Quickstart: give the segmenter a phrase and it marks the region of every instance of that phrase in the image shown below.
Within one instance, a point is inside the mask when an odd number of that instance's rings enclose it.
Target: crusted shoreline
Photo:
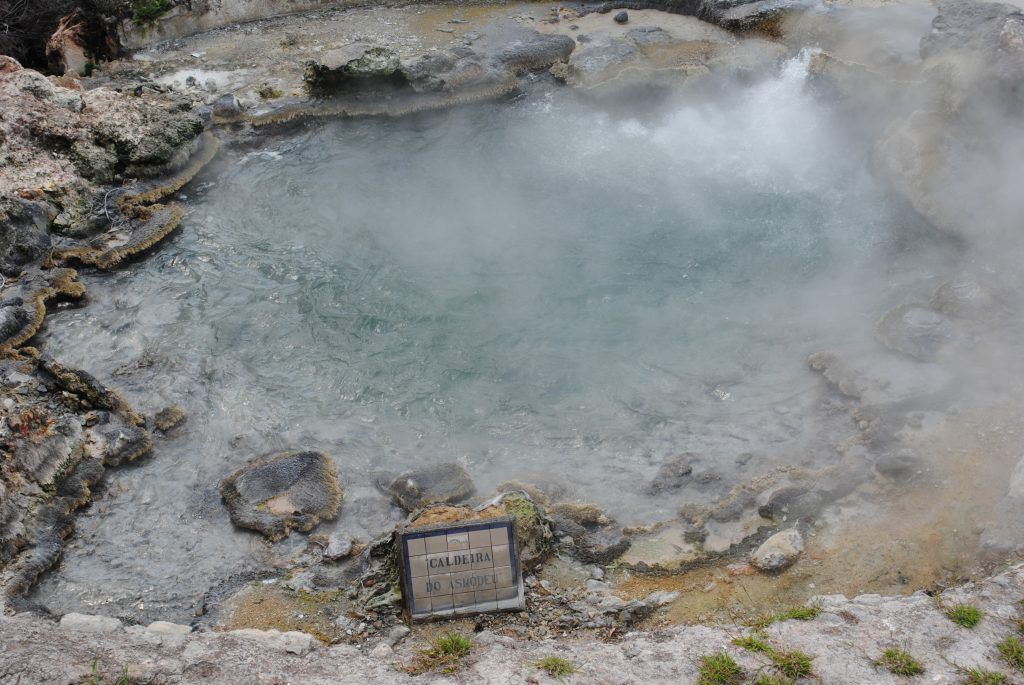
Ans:
[[[213,98],[194,84],[177,93],[130,85],[138,75],[130,65],[106,78],[93,90],[30,72],[9,60],[0,63],[2,85],[55,120],[13,123],[4,138],[22,136],[58,159],[53,178],[32,187],[7,177],[4,221],[27,240],[7,251],[0,297],[0,364],[6,413],[3,440],[13,466],[0,481],[0,555],[6,612],[38,609],[25,598],[38,578],[58,560],[63,542],[73,531],[75,510],[86,506],[105,469],[148,454],[160,423],[133,410],[123,398],[86,373],[65,367],[29,345],[46,318],[47,302],[80,300],[87,295],[70,264],[109,270],[155,246],[179,226],[185,213],[177,203],[161,203],[188,184],[218,153],[217,130],[256,137],[266,127],[320,117],[397,116],[510,95],[524,75],[538,74],[582,89],[611,93],[668,75],[683,81],[723,67],[727,70],[769,69],[791,51],[778,43],[711,33],[720,46],[693,60],[691,43],[708,40],[709,27],[681,24],[677,48],[670,63],[642,43],[645,37],[611,34],[589,47],[566,35],[563,23],[589,21],[610,6],[553,12],[556,20],[537,30],[499,21],[483,24],[473,50],[452,49],[436,60],[371,44],[316,57],[304,74],[282,85],[329,89],[328,98],[308,95],[243,103],[232,93]],[[72,653],[48,654],[54,627],[35,615],[0,619],[0,632],[11,647],[0,660],[0,676],[20,682],[79,682],[95,658],[112,678],[122,664],[138,682],[237,682],[240,674],[276,672],[332,682],[341,663],[354,674],[390,683],[406,680],[393,666],[415,660],[415,646],[379,636],[394,622],[394,580],[385,536],[358,554],[358,571],[334,572],[338,587],[355,583],[359,610],[383,621],[380,629],[361,634],[361,646],[321,647],[305,633],[198,632],[179,626],[129,627],[101,619],[73,618],[57,631],[81,630]],[[982,632],[962,633],[945,625],[941,607],[920,593],[903,598],[822,599],[823,617],[807,624],[772,626],[769,637],[816,657],[816,672],[827,683],[899,682],[872,663],[881,648],[903,644],[895,632],[917,630],[926,672],[953,680],[969,666],[1006,670],[994,652],[996,636],[1013,631],[1024,586],[1024,569],[1016,568],[979,583],[945,591],[950,601],[976,602],[989,616]],[[466,682],[516,682],[538,676],[530,665],[551,651],[581,665],[576,682],[668,681],[696,677],[699,656],[731,649],[750,674],[766,666],[729,643],[745,628],[696,626],[627,633],[640,606],[647,618],[664,597],[629,605],[598,587],[592,606],[614,605],[614,624],[583,625],[595,630],[609,627],[621,644],[534,641],[518,645],[484,630],[462,676]],[[989,281],[966,276],[943,284],[928,305],[901,304],[881,316],[874,332],[879,344],[894,353],[893,365],[916,365],[914,375],[936,375],[935,385],[905,389],[865,372],[857,351],[822,352],[807,361],[840,394],[854,402],[864,444],[891,430],[871,412],[944,392],[951,382],[939,367],[957,328],[975,334],[977,319],[1005,314],[999,299],[1014,283],[998,274]],[[878,138],[877,169],[932,224],[959,239],[988,241],[1004,234],[999,222],[965,223],[959,208],[944,206],[937,179],[957,161],[951,157],[936,165],[931,140],[979,136],[978,124],[962,104],[951,112],[917,114],[895,122]],[[990,46],[991,33],[1015,28],[1021,13],[1003,5],[979,17],[964,9],[977,3],[949,2],[940,7],[950,46],[931,36],[924,51],[935,67],[966,53],[998,50],[1002,70],[1022,67],[1014,44]],[[562,517],[559,536],[594,541],[584,529],[611,531],[600,550],[565,542],[559,552],[602,568],[622,554],[624,537],[687,542],[701,531],[698,519],[621,534],[598,512],[591,521],[581,510]],[[827,55],[811,62],[814,82],[856,107],[877,107],[903,87],[903,82]],[[995,103],[1000,115],[1019,116],[1019,103],[998,87],[985,89],[985,70],[971,57],[972,72],[925,71],[936,83],[940,108],[963,93]],[[1012,524],[1019,512],[1013,487],[982,537],[986,569],[997,568],[1023,551]],[[782,526],[773,525],[748,536],[722,554],[672,558],[670,568],[629,561],[628,569],[652,576],[674,576],[717,560],[738,561]],[[738,13],[728,8],[714,23],[736,29],[776,31],[774,22],[800,5],[755,3]],[[105,107],[126,118],[128,135],[118,140],[109,130],[63,121]],[[851,472],[835,490],[789,493],[795,502],[776,498],[776,507],[804,506],[808,496],[838,498],[862,476]],[[698,14],[679,3],[627,3],[624,7]],[[912,465],[896,463],[888,476],[896,479]],[[546,526],[544,508],[527,512]],[[45,246],[38,238],[40,221],[49,237]],[[140,141],[133,126],[149,129]],[[865,77],[878,90],[864,92]],[[557,626],[558,615],[542,619]]]

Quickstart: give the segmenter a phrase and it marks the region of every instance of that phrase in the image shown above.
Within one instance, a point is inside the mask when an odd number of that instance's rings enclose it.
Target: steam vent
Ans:
[[[789,685],[1015,685],[1024,676],[1024,0],[819,0],[352,2],[333,0],[0,0],[0,684],[43,685],[322,683]]]

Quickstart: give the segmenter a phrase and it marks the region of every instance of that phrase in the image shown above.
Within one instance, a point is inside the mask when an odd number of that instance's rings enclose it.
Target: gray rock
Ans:
[[[402,623],[391,628],[387,635],[386,642],[389,646],[393,648],[403,640],[411,633],[411,629]]]
[[[644,602],[655,607],[663,607],[674,602],[679,598],[680,594],[678,591],[657,591],[645,597]]]
[[[121,621],[115,618],[102,616],[79,614],[80,613],[70,613],[63,616],[60,621],[60,626],[65,629],[88,633],[110,633],[121,629],[122,625]]]
[[[0,273],[6,276],[16,276],[24,266],[39,261],[51,247],[51,240],[48,228],[50,213],[45,204],[12,198],[6,202],[0,202]]]
[[[212,111],[215,116],[225,118],[231,118],[239,116],[243,113],[243,108],[239,100],[235,95],[229,93],[219,96],[212,105]]]
[[[156,621],[149,624],[146,628],[147,632],[163,635],[186,635],[192,632],[191,626],[179,624],[163,621]]]
[[[331,459],[318,451],[274,453],[258,458],[242,469],[224,479],[220,486],[220,492],[235,525],[259,531],[272,540],[277,540],[288,535],[291,529],[307,532],[324,520],[330,520],[336,516],[342,500],[342,494]]]
[[[662,462],[654,478],[648,487],[648,491],[652,494],[657,494],[667,491],[678,490],[686,484],[693,471],[693,463],[696,459],[696,455],[687,452],[680,454],[667,456]]]
[[[821,493],[798,486],[787,486],[776,490],[770,495],[767,503],[761,506],[758,510],[759,515],[765,518],[777,520],[798,520],[813,517],[820,511],[824,503],[824,498]]]
[[[623,10],[614,15],[613,19],[616,23],[621,24],[626,24],[629,20],[629,16],[627,11]]]
[[[631,40],[638,46],[644,46],[664,44],[675,42],[674,38],[662,28],[654,26],[645,26],[631,29],[626,33],[626,37]]]
[[[227,635],[259,642],[269,650],[282,653],[293,654],[301,656],[309,653],[315,648],[316,638],[306,633],[296,631],[282,632],[275,630],[242,629],[228,632]]]
[[[295,574],[284,582],[284,586],[289,589],[295,591],[303,591],[310,592],[314,590],[314,572],[306,570]]]
[[[1006,494],[996,507],[991,521],[982,533],[980,544],[982,555],[989,561],[1001,561],[1016,554],[1024,553],[1024,528],[1021,524],[1024,519],[1024,458],[1021,458],[1011,474]]]
[[[881,474],[896,481],[903,482],[909,481],[923,470],[923,462],[909,450],[903,450],[894,454],[886,454],[879,457],[875,463],[875,469]]]
[[[939,312],[923,306],[911,304],[904,304],[896,307],[885,314],[875,325],[875,337],[887,347],[921,360],[929,360],[935,357],[943,347],[955,338],[955,330],[949,320]]]
[[[350,556],[353,549],[353,545],[351,539],[337,533],[332,533],[328,539],[328,544],[323,554],[324,558],[333,561],[341,560]]]
[[[759,570],[770,573],[782,571],[792,565],[802,553],[804,549],[803,538],[797,529],[788,529],[775,534],[766,540],[751,556],[751,564]]]
[[[432,503],[455,503],[468,498],[474,491],[474,486],[467,471],[458,463],[444,463],[400,474],[385,487],[399,506],[409,512]]]
[[[525,33],[498,51],[494,58],[495,63],[518,75],[530,71],[550,68],[557,61],[566,60],[576,47],[576,43],[571,37],[563,35],[543,34],[532,30]]]
[[[573,52],[568,65],[575,71],[585,77],[589,76],[592,78],[600,75],[608,70],[622,65],[637,56],[637,50],[625,40],[613,40],[606,43],[591,43]]]
[[[378,46],[368,46],[355,43],[327,52],[321,59],[306,61],[304,73],[304,80],[311,89],[344,89],[391,83],[402,84],[406,82],[406,78],[401,72],[401,62],[397,53],[389,48]]]

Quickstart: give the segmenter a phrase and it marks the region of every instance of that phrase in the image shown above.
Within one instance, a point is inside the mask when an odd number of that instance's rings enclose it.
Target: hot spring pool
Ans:
[[[145,412],[178,402],[190,414],[185,428],[137,465],[111,471],[104,494],[79,518],[78,533],[57,569],[42,581],[35,596],[55,611],[97,611],[182,620],[209,586],[239,570],[282,562],[301,537],[269,549],[257,536],[233,530],[216,491],[219,480],[258,453],[281,448],[319,448],[332,456],[347,494],[340,518],[317,531],[344,530],[367,539],[403,517],[373,485],[377,473],[455,459],[466,466],[483,494],[505,478],[550,485],[580,500],[597,502],[624,524],[671,518],[683,503],[722,496],[734,484],[780,466],[827,466],[849,419],[820,410],[825,387],[804,363],[809,353],[870,335],[872,321],[900,299],[900,289],[946,271],[953,254],[869,173],[870,150],[842,118],[816,99],[805,83],[806,59],[795,59],[777,77],[751,85],[703,89],[664,99],[605,107],[543,84],[510,101],[394,120],[346,120],[314,125],[259,149],[228,147],[214,170],[185,190],[189,212],[182,229],[147,258],[111,275],[87,276],[89,306],[53,313],[43,336],[47,351],[119,388]],[[647,489],[662,458],[691,451],[704,478],[678,492],[651,497]]]

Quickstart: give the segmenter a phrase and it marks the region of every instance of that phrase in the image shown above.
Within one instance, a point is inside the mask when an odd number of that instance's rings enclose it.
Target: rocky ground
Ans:
[[[733,680],[702,680],[708,683],[753,682],[747,678],[778,676],[771,654],[802,652],[809,658],[814,681],[837,685],[888,684],[907,682],[966,683],[972,669],[995,679],[968,681],[978,683],[1011,683],[1023,675],[1009,664],[998,646],[1020,634],[1024,592],[1024,568],[1017,567],[985,581],[932,597],[921,593],[896,599],[867,594],[850,599],[836,595],[820,597],[804,620],[780,619],[758,628],[742,625],[680,626],[647,632],[629,632],[612,640],[518,640],[485,630],[467,632],[472,641],[467,654],[451,663],[451,672],[428,671],[424,677],[433,682],[499,683],[548,682],[607,683],[697,683],[704,657],[727,652],[744,673]],[[323,646],[307,633],[248,630],[192,633],[189,627],[165,623],[124,627],[117,619],[69,614],[57,624],[27,615],[0,619],[0,632],[5,648],[0,657],[0,679],[23,685],[113,681],[125,674],[132,683],[260,683],[411,682],[406,670],[420,670],[425,641],[409,638],[405,627],[393,629],[366,652],[352,645]],[[887,649],[900,649],[919,662],[921,673],[911,678],[892,673],[879,663]],[[984,613],[973,629],[956,624],[947,615],[948,608],[969,604]],[[558,657],[575,670],[556,679],[541,669],[542,659]],[[750,650],[736,643],[747,637],[759,638],[769,651]]]
[[[188,182],[224,142],[256,141],[267,126],[320,115],[393,114],[507,95],[525,78],[551,78],[599,98],[637,87],[684,86],[716,72],[738,79],[774,69],[813,37],[825,49],[812,59],[813,84],[877,130],[876,168],[931,224],[978,254],[977,269],[947,276],[927,301],[907,301],[880,315],[874,331],[878,347],[821,351],[807,361],[834,391],[833,410],[848,414],[857,431],[837,449],[844,465],[830,473],[788,473],[738,486],[707,508],[682,510],[678,519],[624,531],[594,506],[564,501],[527,484],[511,484],[473,502],[516,517],[525,551],[528,612],[446,623],[476,638],[458,673],[430,677],[471,682],[545,681],[533,662],[557,654],[578,667],[575,682],[688,682],[696,679],[701,657],[727,649],[748,673],[771,672],[770,652],[750,653],[730,643],[750,631],[726,619],[742,607],[810,602],[818,584],[853,595],[872,588],[895,593],[962,579],[1020,558],[1024,462],[1019,460],[1020,359],[1005,353],[1019,334],[1016,265],[1020,198],[999,180],[951,186],[950,179],[982,168],[1011,169],[1020,140],[992,141],[990,131],[1021,123],[1024,17],[1014,6],[945,0],[918,56],[855,41],[793,3],[632,4],[625,8],[548,5],[369,7],[342,11],[326,9],[184,37],[98,69],[89,78],[47,77],[0,56],[0,274],[0,451],[0,558],[8,612],[34,608],[25,598],[39,574],[51,566],[105,469],[136,459],[185,418],[172,407],[146,418],[99,381],[30,347],[48,306],[66,306],[86,295],[72,267],[107,270],[153,246],[177,226],[181,209],[160,201]],[[133,682],[400,681],[435,627],[420,628],[406,641],[398,610],[389,533],[372,542],[311,536],[284,576],[229,579],[209,593],[192,626],[127,626],[111,618],[66,615],[59,626],[28,612],[0,619],[2,682],[80,682],[94,666],[111,682],[125,666]],[[774,649],[806,651],[821,683],[900,682],[873,662],[889,646],[917,655],[932,682],[960,682],[974,666],[1023,677],[999,657],[995,644],[1019,628],[1024,568],[933,596],[822,598],[814,620],[776,622],[765,629]],[[276,539],[333,516],[345,495],[324,455],[300,452],[262,457],[221,485],[234,522]],[[380,489],[419,522],[476,515],[466,507],[421,508],[472,497],[472,481],[456,464],[381,479]],[[946,402],[951,391],[978,392],[958,371],[965,365],[996,359],[1000,373],[981,384],[993,398],[964,412]],[[685,454],[664,464],[650,487],[670,490],[695,475]],[[958,627],[943,615],[942,604],[974,603],[987,613],[975,630]],[[727,625],[678,627],[692,620],[714,620]],[[983,473],[972,467],[981,453],[991,457]]]

